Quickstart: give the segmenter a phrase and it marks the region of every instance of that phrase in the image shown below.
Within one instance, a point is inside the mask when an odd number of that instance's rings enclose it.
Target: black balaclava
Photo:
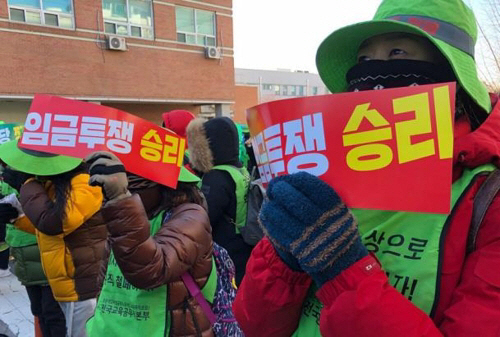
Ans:
[[[442,62],[436,64],[431,62],[415,60],[399,59],[394,60],[371,60],[354,65],[347,73],[346,78],[348,86],[347,92],[351,92],[369,90],[379,90],[390,88],[404,87],[447,82],[453,82],[457,80],[450,66]],[[458,86],[457,90],[455,120],[466,115],[473,131],[489,116],[483,110],[478,107],[463,89]]]
[[[355,65],[347,72],[346,77],[349,92],[369,90],[379,90],[389,88],[405,87],[428,84],[456,81],[455,75],[448,65],[436,64],[430,62],[404,59],[399,59],[395,60],[374,60],[362,62]]]

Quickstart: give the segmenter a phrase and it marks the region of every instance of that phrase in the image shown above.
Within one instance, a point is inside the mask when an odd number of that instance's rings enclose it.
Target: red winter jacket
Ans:
[[[485,177],[480,177],[466,193],[451,218],[451,224],[445,234],[439,288],[439,300],[434,316],[430,317],[414,305],[389,284],[388,279],[374,257],[367,256],[321,287],[316,295],[323,304],[320,319],[321,336],[344,337],[406,337],[437,336],[460,337],[500,337],[500,196],[496,197],[486,214],[478,234],[476,250],[466,256],[465,251],[472,211],[473,199]],[[307,274],[291,271],[280,259],[269,241],[265,238],[256,246],[248,263],[245,277],[238,292],[233,308],[236,317],[247,337],[260,336],[287,337],[293,334],[297,328],[303,303],[312,280]],[[454,178],[459,177],[462,167],[473,167],[492,162],[498,167],[500,155],[500,103],[480,128],[455,139]]]

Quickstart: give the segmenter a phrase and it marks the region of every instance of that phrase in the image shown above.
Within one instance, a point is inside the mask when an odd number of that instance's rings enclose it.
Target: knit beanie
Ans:
[[[191,120],[195,119],[194,114],[189,111],[185,110],[171,110],[173,111],[166,112],[162,114],[163,124],[164,127],[173,131],[178,135],[186,139],[186,129],[188,125]]]

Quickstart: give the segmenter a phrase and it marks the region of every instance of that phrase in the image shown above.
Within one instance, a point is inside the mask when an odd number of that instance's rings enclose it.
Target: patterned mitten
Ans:
[[[89,182],[90,186],[102,186],[104,197],[109,201],[113,201],[122,199],[130,195],[128,188],[128,182],[125,168],[121,161],[112,153],[102,151],[93,153],[86,158],[86,162],[90,165],[89,171],[91,176]]]
[[[279,251],[290,253],[297,260],[302,270],[311,275],[319,287],[368,254],[366,249],[361,241],[356,222],[352,214],[332,188],[315,176],[304,172],[274,178],[270,183],[267,190],[268,202],[263,205],[260,218],[267,235],[282,258],[286,263],[288,257],[283,257]]]

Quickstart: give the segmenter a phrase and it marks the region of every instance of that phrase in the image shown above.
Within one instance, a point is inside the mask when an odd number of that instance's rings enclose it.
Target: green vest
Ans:
[[[10,247],[23,247],[36,244],[37,243],[36,238],[34,234],[27,233],[18,229],[16,229],[14,225],[7,224],[5,243],[4,244],[0,243],[0,252]],[[4,182],[0,180],[0,193],[5,196],[15,193],[18,197],[17,191]]]
[[[234,222],[236,229],[236,233],[240,234],[240,229],[245,226],[246,222],[247,212],[247,205],[246,198],[249,185],[250,181],[250,175],[245,167],[239,168],[229,165],[217,165],[212,168],[228,172],[235,183],[236,187],[235,193],[236,197],[236,218]]]
[[[117,264],[112,251],[111,253],[103,285],[93,317],[87,323],[86,328],[88,337],[104,337],[136,335],[139,331],[141,336],[156,337],[169,336],[170,330],[170,314],[168,310],[167,285],[152,289],[139,289],[131,285],[126,280]],[[206,284],[200,291],[210,303],[214,301],[217,282],[217,277],[214,259],[211,272]],[[162,227],[165,211],[161,213],[150,221],[152,236]]]
[[[13,225],[7,224],[6,239],[7,244],[11,247],[23,247],[37,244],[36,235],[22,231],[18,229]]]
[[[16,193],[16,195],[18,195],[17,191],[13,188],[11,187],[6,183],[2,181],[0,181],[0,194],[4,196],[11,195],[9,194]]]
[[[448,224],[449,215],[441,214],[398,212],[354,209],[352,211],[358,222],[358,226],[364,244],[368,250],[376,254],[388,276],[390,284],[415,305],[429,315],[438,299],[436,292],[440,270],[439,260],[441,251],[441,239]],[[293,336],[321,337],[319,329],[319,318],[322,304],[315,295],[317,289],[312,285],[304,302],[298,329]],[[474,180],[475,175],[495,170],[494,165],[485,165],[472,170],[466,169],[459,180],[452,184],[452,209],[456,206],[458,201]]]

